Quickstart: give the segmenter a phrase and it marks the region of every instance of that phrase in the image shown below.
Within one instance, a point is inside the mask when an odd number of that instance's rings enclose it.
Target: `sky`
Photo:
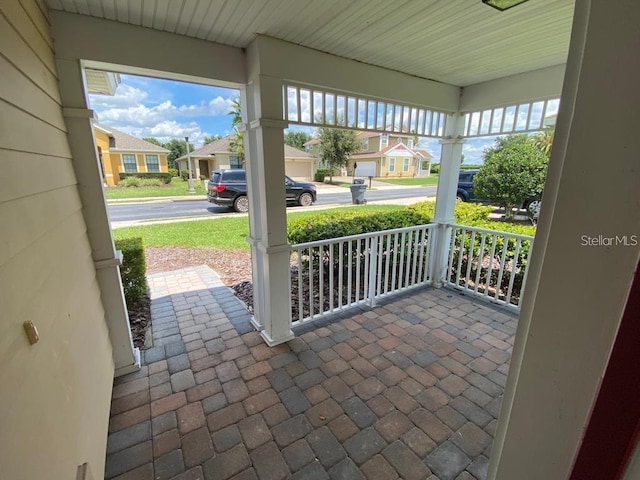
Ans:
[[[90,104],[99,122],[139,138],[154,137],[164,142],[174,138],[183,139],[186,135],[195,148],[201,147],[205,136],[217,134],[224,136],[233,133],[229,112],[232,108],[231,101],[239,96],[238,90],[144,77],[121,74],[121,83],[117,88],[114,96],[89,94]],[[481,164],[483,151],[492,144],[495,137],[469,138],[463,147],[466,164]],[[434,162],[440,162],[440,145],[438,139],[420,138],[419,146],[428,150],[434,157]],[[313,134],[314,128],[299,126],[291,126],[289,130],[302,131]]]

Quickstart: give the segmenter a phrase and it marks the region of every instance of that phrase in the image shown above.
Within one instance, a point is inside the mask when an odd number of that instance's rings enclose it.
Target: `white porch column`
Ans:
[[[447,117],[447,130],[445,139],[441,141],[441,153],[440,166],[436,199],[434,222],[438,224],[437,233],[435,237],[435,254],[431,260],[432,279],[435,287],[442,287],[445,278],[450,245],[451,228],[446,225],[453,223],[459,172],[462,159],[462,149],[464,142],[462,135],[464,127],[464,116],[460,114],[452,114]]]
[[[639,116],[636,108],[640,81],[639,31],[640,3],[634,0],[583,0],[576,3],[567,67],[540,220],[532,253],[500,419],[493,446],[488,478],[493,480],[568,479],[590,415],[619,325],[640,253],[640,168]],[[628,369],[639,369],[636,361]],[[603,444],[602,455],[608,455]]]
[[[254,326],[262,330],[261,334],[268,345],[272,346],[291,340],[294,336],[291,325],[290,249],[287,238],[284,153],[284,141],[283,130],[287,125],[282,119],[282,80],[256,75],[245,89],[241,102],[246,108],[242,115],[249,121],[245,128],[245,153],[248,189],[250,229],[249,241],[251,245],[254,294]]]
[[[81,66],[79,61],[57,59],[57,65],[65,119],[82,208],[83,214],[91,247],[106,320],[109,330],[116,377],[140,369],[140,350],[133,347],[127,309],[121,284],[119,269],[121,262],[121,253],[115,251],[103,189],[101,170],[96,148],[92,123],[93,112],[87,109],[87,102],[84,89]]]

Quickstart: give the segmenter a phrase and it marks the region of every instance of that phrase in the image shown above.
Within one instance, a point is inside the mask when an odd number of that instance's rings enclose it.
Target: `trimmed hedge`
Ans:
[[[473,226],[480,226],[479,223],[488,222],[489,216],[492,211],[492,207],[479,204],[458,202],[455,206],[454,215],[456,223]],[[418,212],[430,218],[435,216],[435,201],[425,201],[408,206],[408,210]]]
[[[177,177],[179,176],[179,172],[178,169],[174,168],[168,168],[168,172],[171,176],[172,178]]]
[[[115,240],[116,249],[122,251],[123,257],[123,262],[120,271],[123,288],[126,301],[129,306],[147,293],[146,269],[146,265],[143,241],[141,237]]]
[[[139,173],[137,172],[131,172],[127,173],[119,173],[119,179],[122,180],[129,177],[137,177],[143,179],[160,179],[166,184],[172,183],[171,182],[172,177],[170,173],[158,172]]]
[[[334,212],[322,212],[312,216],[292,221],[288,226],[288,235],[290,243],[295,244],[335,238],[417,225],[426,224],[431,221],[431,217],[423,211],[404,209],[390,212],[361,212],[353,211],[344,213]]]

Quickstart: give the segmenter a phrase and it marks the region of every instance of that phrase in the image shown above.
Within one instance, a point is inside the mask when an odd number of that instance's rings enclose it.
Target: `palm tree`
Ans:
[[[555,132],[554,128],[549,128],[537,134],[533,139],[534,144],[548,157],[549,157],[551,150],[554,138],[554,134]]]
[[[232,100],[232,110],[227,113],[232,116],[232,126],[235,133],[234,138],[230,142],[230,147],[232,151],[240,156],[243,168],[245,167],[245,159],[244,150],[243,133],[238,129],[242,124],[242,114],[240,100],[240,96]]]

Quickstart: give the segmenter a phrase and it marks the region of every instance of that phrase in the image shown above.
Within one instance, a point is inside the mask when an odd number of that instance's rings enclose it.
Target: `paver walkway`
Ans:
[[[292,342],[270,349],[250,327],[247,309],[207,266],[150,276],[154,347],[145,351],[142,371],[117,379],[114,385],[105,477],[121,480],[174,479],[261,479],[355,479],[485,480],[488,459],[501,401],[517,319],[511,314],[446,289],[418,289],[371,309],[349,310],[330,322],[306,326]]]

